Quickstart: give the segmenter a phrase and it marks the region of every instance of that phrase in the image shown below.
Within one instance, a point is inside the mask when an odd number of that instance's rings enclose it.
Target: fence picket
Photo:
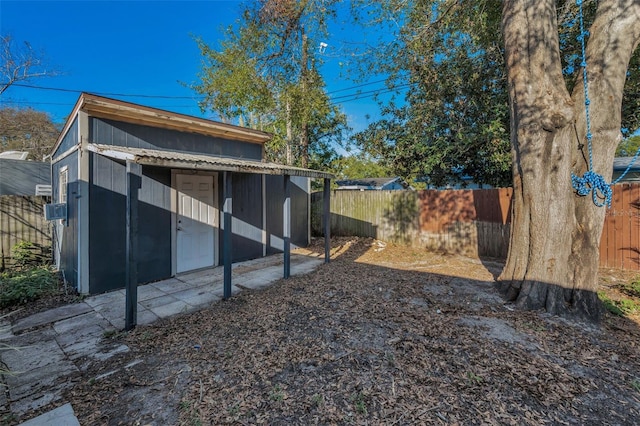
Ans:
[[[513,192],[511,188],[482,190],[368,191],[333,191],[331,197],[331,223],[333,235],[373,237],[382,240],[400,243],[432,250],[478,256],[506,258],[508,250],[511,216],[510,205]],[[640,184],[619,184],[614,186],[613,206],[606,213],[600,249],[600,266],[640,271]],[[322,209],[314,208],[313,232],[321,236],[321,230],[317,228],[322,222],[320,217]],[[313,193],[311,203],[321,203],[321,193]]]

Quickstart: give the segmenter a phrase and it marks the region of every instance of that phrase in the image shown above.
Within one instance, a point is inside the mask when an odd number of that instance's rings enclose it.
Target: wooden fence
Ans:
[[[0,199],[0,270],[3,270],[13,264],[12,257],[12,249],[19,243],[23,241],[32,243],[37,251],[36,255],[50,258],[52,244],[50,223],[44,219],[43,206],[47,201],[47,197],[3,195]]]
[[[512,188],[480,190],[370,191],[333,191],[331,195],[331,231],[333,235],[373,237],[385,241],[395,242],[442,252],[499,258],[506,258],[508,249],[510,228],[510,208]],[[600,252],[601,266],[623,269],[640,270],[640,184],[615,184],[612,208],[607,210]],[[312,198],[312,226],[314,233],[321,234],[322,193],[313,193]]]

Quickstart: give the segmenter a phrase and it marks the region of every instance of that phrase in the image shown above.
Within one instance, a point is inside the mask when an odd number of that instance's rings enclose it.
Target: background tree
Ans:
[[[583,176],[590,158],[587,141],[578,7],[575,1],[528,0],[461,2],[453,0],[418,2],[391,1],[380,6],[377,15],[390,14],[386,19],[399,27],[395,39],[379,51],[394,62],[382,60],[396,87],[402,87],[403,77],[409,82],[406,105],[389,105],[386,116],[355,137],[360,147],[387,160],[403,177],[424,174],[434,183],[449,179],[460,169],[482,183],[502,174],[506,163],[512,164],[514,194],[513,217],[509,257],[500,279],[502,288],[520,307],[596,319],[600,317],[600,305],[596,296],[599,242],[605,210],[594,205],[591,197],[579,197],[570,185],[572,175]],[[622,138],[621,129],[638,129],[640,93],[638,38],[640,30],[640,2],[636,0],[584,1],[583,14],[589,33],[586,49],[591,103],[591,116],[594,169],[610,181],[614,152]],[[510,161],[506,157],[507,147],[511,147]],[[510,143],[506,143],[506,132],[510,133]]]
[[[622,141],[618,146],[616,150],[615,157],[631,157],[635,155],[640,148],[640,135],[636,135],[628,138]]]
[[[482,2],[460,5],[456,2],[429,2],[405,3],[392,1],[381,7],[380,14],[391,14],[389,21],[402,23],[395,41],[378,50],[384,54],[381,60],[394,86],[406,89],[405,102],[394,102],[384,107],[382,119],[375,122],[353,139],[358,147],[377,156],[382,156],[395,173],[410,181],[421,180],[437,186],[449,183],[464,183],[463,178],[472,177],[476,183],[497,186],[508,186],[511,180],[508,131],[508,112],[504,70],[502,65],[502,41],[495,29],[499,24],[500,11],[498,2]]]
[[[591,197],[578,197],[570,185],[572,175],[583,176],[589,166],[589,149],[582,73],[578,72],[571,93],[564,77],[556,0],[508,0],[503,2],[502,24],[509,96],[514,185],[513,209],[510,246],[506,265],[499,279],[508,296],[524,309],[545,309],[552,314],[571,315],[597,320],[601,317],[601,307],[596,294],[600,238],[606,210],[595,205]],[[601,0],[589,3],[595,12],[586,44],[586,59],[591,113],[589,117],[591,125],[593,169],[610,182],[615,151],[622,137],[624,85],[628,75],[628,69],[640,40],[640,0]],[[637,119],[626,115],[625,120],[637,126]],[[570,8],[569,2],[557,2],[560,7]]]
[[[318,71],[319,59],[314,52],[320,38],[326,34],[327,21],[334,13],[332,8],[335,1],[291,1],[262,0],[250,2],[245,6],[236,25],[227,29],[225,40],[221,42],[220,49],[211,48],[202,40],[198,40],[204,61],[199,83],[192,86],[195,91],[206,96],[200,107],[218,112],[225,119],[273,133],[274,137],[267,147],[267,158],[304,167],[323,165],[335,155],[332,144],[340,142],[346,129],[346,118],[336,105],[332,105],[324,89],[324,82]]]
[[[30,108],[24,109],[20,109],[8,107],[0,108],[0,152],[8,150],[26,151],[30,153],[30,158],[41,161],[44,156],[49,154],[58,136],[60,130],[52,121],[49,115],[46,113],[34,110]]]
[[[331,170],[336,176],[337,180],[348,179],[377,178],[380,177],[391,177],[391,171],[381,162],[376,160],[366,153],[361,152],[356,154],[341,157],[333,162]]]
[[[12,85],[16,83],[29,80],[33,78],[57,75],[57,71],[47,68],[43,53],[35,51],[31,45],[25,41],[22,46],[18,47],[14,41],[11,35],[0,35],[0,96]]]

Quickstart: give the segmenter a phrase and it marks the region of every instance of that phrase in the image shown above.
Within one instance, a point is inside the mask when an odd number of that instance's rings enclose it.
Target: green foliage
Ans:
[[[601,301],[606,309],[611,313],[615,315],[623,317],[632,314],[640,313],[640,302],[632,299],[628,299],[624,298],[619,300],[614,300],[609,297],[603,292],[598,292],[598,296]]]
[[[367,415],[366,397],[364,393],[362,392],[358,392],[351,395],[351,402],[352,402],[357,413],[361,415]]]
[[[270,393],[270,399],[275,402],[279,402],[283,401],[284,397],[285,396],[281,386],[277,383],[273,388],[273,389]]]
[[[629,157],[634,156],[640,147],[640,136],[633,136],[622,141],[618,146],[616,150],[616,157]]]
[[[26,151],[30,153],[30,158],[40,161],[44,156],[49,154],[54,144],[59,133],[59,129],[53,122],[51,118],[47,113],[28,108],[23,109],[8,107],[0,107],[0,151],[11,150]]]
[[[634,297],[640,299],[640,278],[636,278],[635,280],[629,283],[624,283],[619,286],[620,291],[625,294],[631,297]]]
[[[347,129],[346,117],[337,106],[332,105],[325,90],[325,84],[318,70],[320,58],[315,55],[315,41],[326,35],[327,20],[334,16],[333,5],[336,1],[304,2],[284,2],[267,0],[249,2],[245,6],[237,23],[226,30],[224,39],[217,48],[209,46],[201,39],[196,39],[204,60],[199,82],[191,87],[205,97],[200,108],[214,111],[224,120],[272,133],[274,137],[266,146],[267,160],[299,165],[304,167],[325,168],[336,156],[333,144],[340,143]]]
[[[356,179],[367,178],[390,177],[392,172],[381,161],[377,161],[369,155],[365,153],[360,153],[352,155],[344,156],[334,161],[331,168],[332,173],[336,175],[338,180],[343,179]]]
[[[389,165],[393,175],[399,175],[410,181],[418,179],[439,187],[452,182],[464,185],[463,178],[470,177],[477,183],[498,186],[509,185],[511,180],[511,163],[509,139],[509,118],[500,33],[500,6],[498,2],[482,1],[464,5],[447,2],[412,3],[401,11],[402,29],[398,43],[390,45],[394,55],[386,70],[396,78],[409,83],[404,102],[400,107],[390,103],[384,110],[385,116],[354,137],[353,141],[361,149]]]
[[[38,267],[16,271],[7,271],[0,274],[0,308],[25,304],[48,294],[56,293],[59,285],[59,278],[56,272],[47,267]]]
[[[12,260],[19,268],[33,267],[42,265],[47,262],[47,257],[43,254],[41,249],[33,243],[25,241],[21,241],[12,248]]]
[[[469,176],[477,183],[504,186],[511,184],[510,126],[501,27],[501,2],[486,0],[474,2],[442,1],[408,2],[400,0],[372,3],[356,0],[354,8],[355,20],[390,36],[381,38],[372,52],[356,52],[358,57],[365,58],[360,68],[363,75],[375,71],[388,74],[388,86],[398,88],[397,96],[404,96],[405,102],[398,102],[395,98],[384,104],[384,116],[353,138],[353,143],[373,157],[383,159],[395,175],[401,176],[410,181],[417,177],[434,186],[461,182],[462,177]],[[561,54],[567,86],[571,92],[581,72],[580,45],[578,41],[577,5],[573,2],[557,2]],[[628,76],[623,95],[622,127],[633,130],[640,126],[640,49],[636,49],[628,68]],[[593,21],[598,2],[585,2],[585,19],[587,28]],[[631,156],[636,151],[630,147],[627,151]]]

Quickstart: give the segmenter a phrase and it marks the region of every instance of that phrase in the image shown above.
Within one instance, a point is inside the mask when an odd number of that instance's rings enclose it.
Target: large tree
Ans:
[[[307,167],[324,167],[334,156],[333,144],[341,140],[346,129],[346,117],[337,106],[331,103],[326,93],[323,79],[318,70],[320,58],[315,54],[319,42],[326,33],[327,21],[332,15],[333,0],[257,0],[248,2],[242,7],[241,17],[235,25],[227,29],[224,40],[215,48],[201,40],[197,40],[204,59],[199,83],[192,87],[205,97],[201,107],[218,113],[225,119],[273,133],[274,137],[267,147],[267,158]]]
[[[36,51],[27,41],[17,45],[10,34],[0,35],[0,96],[11,86],[17,83],[29,81],[34,78],[58,75],[58,72],[54,69],[48,67],[43,53]]]
[[[640,40],[640,0],[603,0],[588,3],[596,10],[586,38],[586,65],[590,113],[587,118],[583,75],[580,71],[571,93],[564,78],[559,33],[557,2],[553,0],[504,0],[502,19],[509,96],[514,185],[513,210],[510,247],[506,265],[499,279],[508,295],[518,306],[528,309],[544,309],[552,314],[571,315],[596,320],[600,319],[601,309],[596,292],[598,285],[599,244],[606,208],[596,206],[591,196],[578,196],[571,186],[572,176],[582,177],[590,166],[607,181],[611,179],[614,154],[621,139],[622,103],[629,65]],[[562,8],[572,8],[571,2],[558,2]],[[591,130],[591,144],[587,136],[587,119]]]
[[[49,153],[55,142],[60,130],[53,122],[47,113],[39,111],[29,108],[21,109],[9,107],[4,107],[0,109],[0,151],[13,150],[29,152],[31,159],[40,160]]]
[[[405,91],[404,102],[396,101],[384,105],[382,117],[353,138],[357,146],[390,165],[394,173],[412,181],[416,179],[437,186],[464,182],[471,176],[476,183],[497,186],[507,186],[511,178],[509,148],[507,94],[505,88],[505,74],[502,64],[502,41],[498,32],[500,12],[497,2],[483,1],[463,4],[456,1],[432,2],[413,2],[391,1],[379,4],[375,15],[388,16],[388,22],[402,23],[392,41],[384,41],[373,55],[377,55],[377,69],[382,69],[389,74],[389,85]]]

